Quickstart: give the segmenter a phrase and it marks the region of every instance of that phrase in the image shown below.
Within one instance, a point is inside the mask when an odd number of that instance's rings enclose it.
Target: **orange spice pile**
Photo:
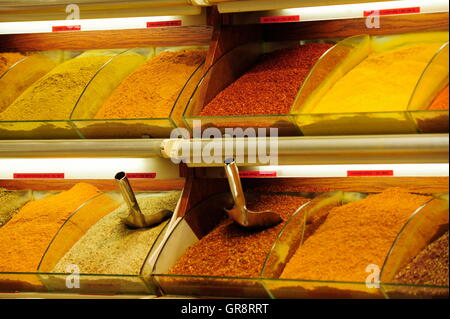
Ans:
[[[329,213],[325,221],[312,236],[303,243],[286,266],[280,278],[316,280],[347,281],[364,282],[368,275],[366,268],[370,263],[382,267],[387,254],[400,229],[415,210],[430,200],[430,196],[415,195],[402,188],[389,188],[379,194],[370,195],[366,198],[332,209]]]
[[[283,222],[273,227],[262,230],[249,230],[239,226],[229,219],[224,220],[213,230],[194,245],[190,247],[186,253],[180,258],[176,264],[170,271],[171,274],[190,275],[215,276],[257,277],[262,269],[266,257],[277,237],[285,222],[298,208],[309,200],[303,197],[284,195],[260,195],[256,198],[248,203],[249,208],[256,211],[271,210],[282,216]]]
[[[441,91],[431,104],[428,109],[431,110],[448,110],[449,108],[449,87],[447,86],[446,88]]]
[[[29,202],[4,226],[0,230],[0,272],[35,272],[42,257],[45,251],[52,239],[66,219],[83,203],[97,195],[99,192],[97,188],[89,184],[83,183],[78,183],[69,190],[42,199]]]
[[[125,79],[116,89],[100,109],[95,116],[96,119],[116,119],[139,118],[168,118],[178,96],[189,78],[202,62],[206,55],[206,50],[184,50],[177,52],[164,52],[153,58]]]

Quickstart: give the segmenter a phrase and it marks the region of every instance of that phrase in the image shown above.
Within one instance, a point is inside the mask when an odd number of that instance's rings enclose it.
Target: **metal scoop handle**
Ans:
[[[237,165],[233,159],[227,159],[224,164],[225,164],[225,170],[228,180],[231,192],[234,200],[235,206],[240,211],[240,216],[232,216],[235,220],[239,220],[242,225],[248,225],[248,211],[246,207],[246,202],[242,186],[240,179],[239,172]],[[229,214],[232,211],[228,211]]]
[[[142,213],[128,179],[125,172],[120,172],[115,175],[115,178],[118,182],[121,193],[129,209],[130,213],[126,220],[127,224],[134,227],[145,227],[145,217]]]

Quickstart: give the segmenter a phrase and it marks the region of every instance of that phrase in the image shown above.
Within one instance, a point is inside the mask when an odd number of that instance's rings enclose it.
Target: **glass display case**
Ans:
[[[416,111],[425,107],[417,104],[430,103],[430,98],[438,88],[442,88],[445,80],[448,84],[448,64],[445,68],[444,58],[446,50],[445,45],[438,50],[423,70],[422,75],[417,79],[417,83],[405,105],[392,105],[390,110],[365,112],[333,112],[333,106],[330,105],[330,112],[315,111],[317,106],[338,81],[371,54],[379,54],[418,43],[444,43],[448,38],[448,34],[438,32],[436,33],[419,33],[415,35],[406,34],[383,36],[371,36],[363,35],[351,37],[343,40],[325,54],[315,65],[298,94],[291,113],[295,116],[297,124],[303,135],[344,135],[377,134],[445,133],[449,131],[445,126],[443,118],[449,111]],[[426,119],[434,119],[433,124],[426,126]],[[369,90],[369,88],[360,86],[358,90]],[[372,98],[380,98],[373,92]],[[384,63],[380,59],[379,63],[380,67]],[[429,101],[419,101],[425,97]],[[441,120],[435,120],[441,115]],[[351,94],[349,88],[347,94]],[[365,108],[361,105],[361,109]]]
[[[275,1],[252,1],[134,1],[124,10],[122,1],[81,1],[81,19],[66,21],[66,0],[50,5],[38,1],[42,11],[25,1],[0,5],[0,53],[19,53],[24,56],[0,73],[0,237],[1,255],[11,251],[7,258],[0,257],[0,298],[161,298],[448,298],[448,284],[421,284],[396,280],[401,272],[448,231],[448,109],[429,109],[435,98],[448,87],[448,2],[424,2],[413,9],[399,2],[343,1],[310,2],[299,8],[273,8]],[[409,210],[407,216],[383,253],[378,281],[293,278],[282,276],[288,264],[325,223],[331,210],[363,201],[392,187],[399,187],[413,196],[426,196],[430,200]],[[210,160],[229,156],[245,156],[244,163],[239,164],[247,196],[274,194],[304,199],[274,232],[270,242],[253,249],[241,261],[242,268],[254,266],[249,260],[256,255],[262,260],[257,273],[251,276],[225,274],[217,275],[175,273],[173,269],[191,250],[204,242],[227,217],[225,209],[234,206],[221,162]],[[340,81],[374,53],[381,54],[417,42],[439,44],[418,72],[404,108],[374,110],[314,112],[315,108]],[[122,105],[115,92],[123,88],[128,96],[169,95],[168,88],[136,75],[153,59],[184,50],[204,50],[204,57],[189,71],[163,116],[96,116],[110,98],[118,111]],[[137,230],[125,228],[122,217],[128,212],[112,177],[119,170],[127,173],[139,200],[178,193],[172,217],[155,226]],[[310,65],[289,99],[265,84],[271,81],[288,86],[300,79],[284,69],[287,55],[274,68],[288,75],[286,81],[253,68],[279,49],[283,53],[296,47],[307,48],[311,45],[322,45],[313,62],[297,58],[298,65]],[[255,89],[248,99],[238,87],[235,94],[248,109],[271,99],[260,115],[204,115],[203,110],[250,71],[255,71],[247,84]],[[253,150],[249,142],[223,136],[227,129],[278,128],[275,164],[264,160],[259,153],[269,148],[266,138]],[[49,223],[39,223],[51,214],[53,205],[31,209],[28,217],[19,214],[28,204],[58,196],[80,182],[94,185],[84,195],[65,198],[59,203],[62,216],[55,214]],[[214,139],[169,138],[175,127],[183,133],[217,133]],[[173,86],[181,72],[170,67],[150,72],[155,79],[165,75]],[[35,255],[32,263],[19,256],[31,247]],[[147,112],[159,108],[151,97],[143,106]],[[282,104],[288,108],[283,114],[264,114]],[[227,238],[216,250],[217,254],[237,240]],[[23,234],[8,230],[12,224],[22,224]],[[369,18],[379,19],[379,27],[369,27]],[[189,265],[202,265],[202,258],[192,258]],[[139,109],[132,98],[129,106],[132,111]],[[116,236],[127,239],[121,249]],[[236,255],[248,248],[237,247]],[[142,238],[152,230],[153,238]],[[287,199],[282,205],[298,203]],[[256,163],[249,161],[258,152]],[[237,142],[229,150],[227,142]],[[380,8],[380,17],[372,15]]]
[[[448,194],[439,194],[421,210],[416,212],[408,221],[398,235],[392,246],[383,266],[381,274],[382,289],[387,298],[448,298],[449,292],[448,284],[444,285],[426,281],[431,279],[423,278],[425,272],[431,272],[430,278],[434,276],[446,277],[445,273],[440,272],[436,269],[429,268],[429,266],[441,262],[445,263],[446,258],[441,251],[432,252],[415,264],[408,264],[412,261],[431,244],[436,241],[446,233],[448,234],[448,213],[449,209]],[[408,265],[412,275],[398,277],[399,274],[404,274]],[[444,243],[444,250],[449,247]]]

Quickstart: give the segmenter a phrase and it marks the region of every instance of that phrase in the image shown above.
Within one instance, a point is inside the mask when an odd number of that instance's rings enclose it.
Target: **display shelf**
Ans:
[[[299,9],[297,1],[173,1],[172,7],[162,7],[169,1],[131,2],[129,10],[118,11],[121,1],[97,1],[99,7],[83,6],[91,0],[80,2],[81,20],[66,20],[66,0],[61,0],[57,6],[39,11],[22,6],[15,14],[5,9],[0,15],[0,52],[30,52],[56,50],[82,51],[95,49],[190,46],[209,46],[203,70],[208,69],[233,49],[253,43],[296,42],[321,39],[335,43],[345,38],[365,34],[369,36],[432,31],[448,31],[448,3],[439,1],[386,1],[380,4],[373,1],[306,1]],[[201,226],[205,233],[211,218],[218,216],[197,210],[205,200],[216,194],[228,193],[228,185],[221,168],[225,156],[236,155],[234,146],[232,153],[226,153],[224,147],[229,138],[210,140],[147,138],[117,139],[82,139],[72,124],[62,127],[73,131],[63,139],[5,140],[0,136],[0,186],[10,190],[61,191],[80,181],[91,183],[103,192],[116,191],[117,186],[112,173],[120,170],[138,174],[139,178],[130,179],[134,191],[141,192],[178,190],[183,192],[179,204],[179,210],[156,248],[152,262],[158,261],[154,273],[145,272],[138,286],[142,288],[150,282],[154,290],[133,289],[132,285],[116,285],[114,289],[87,287],[84,293],[69,290],[48,293],[48,287],[42,286],[41,293],[26,292],[27,286],[15,293],[0,293],[0,298],[144,298],[192,298],[194,294],[201,297],[216,295],[238,298],[249,296],[276,297],[272,289],[281,286],[316,285],[324,283],[285,282],[276,278],[181,278],[181,280],[201,283],[196,286],[175,286],[165,271],[182,252],[172,245],[171,249],[163,249],[171,243],[184,248],[198,240]],[[321,193],[333,191],[369,193],[381,192],[389,187],[402,187],[416,194],[448,193],[448,123],[441,122],[440,130],[421,128],[419,134],[333,136],[329,133],[319,137],[296,136],[292,133],[277,140],[277,161],[273,163],[261,160],[254,162],[246,160],[239,164],[244,188],[259,192],[271,191]],[[420,117],[420,110],[407,115],[417,119],[414,126],[422,120],[448,117],[448,111],[428,112],[426,118]],[[235,144],[242,142],[245,157],[258,154],[251,144],[255,139],[232,139]],[[333,282],[334,292],[341,293],[349,288],[366,289],[363,283],[354,284]],[[399,297],[389,283],[377,291],[377,297]],[[200,152],[213,149],[218,151],[209,158],[193,156],[192,151],[196,146]],[[70,245],[78,238],[81,229],[69,227],[60,233],[72,233]],[[33,282],[40,275],[16,273],[16,279]],[[377,20],[380,27],[368,28],[368,18]],[[218,200],[213,203],[220,213],[224,202]],[[183,163],[185,149],[192,162]],[[58,180],[44,177],[58,172]],[[197,211],[198,218],[190,218],[188,213]],[[199,3],[219,6],[199,8]],[[270,146],[266,144],[262,148],[270,155]],[[305,297],[302,293],[294,293],[293,298]],[[382,10],[379,17],[371,10]],[[183,105],[187,105],[189,98],[184,97]],[[351,298],[359,295],[339,295]],[[113,126],[119,134],[121,127]],[[235,285],[236,279],[245,281]],[[187,233],[189,237],[177,237]],[[26,138],[37,138],[29,134]],[[17,9],[20,3],[12,5]],[[86,212],[85,216],[95,218]]]

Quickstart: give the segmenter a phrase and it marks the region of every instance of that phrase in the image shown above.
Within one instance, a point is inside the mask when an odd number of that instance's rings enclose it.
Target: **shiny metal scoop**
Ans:
[[[125,220],[125,224],[131,228],[141,228],[148,227],[161,222],[172,215],[174,213],[169,210],[162,210],[154,214],[148,215],[144,215],[141,211],[130,184],[125,172],[120,172],[115,175],[116,182],[118,182],[121,193],[129,209],[130,214],[128,216]]]
[[[252,228],[266,228],[271,227],[281,222],[282,220],[280,216],[270,211],[256,212],[247,209],[246,202],[240,179],[238,168],[233,158],[225,160],[225,171],[227,176],[234,202],[234,207],[229,210],[225,209],[228,214],[232,219],[243,227]]]

